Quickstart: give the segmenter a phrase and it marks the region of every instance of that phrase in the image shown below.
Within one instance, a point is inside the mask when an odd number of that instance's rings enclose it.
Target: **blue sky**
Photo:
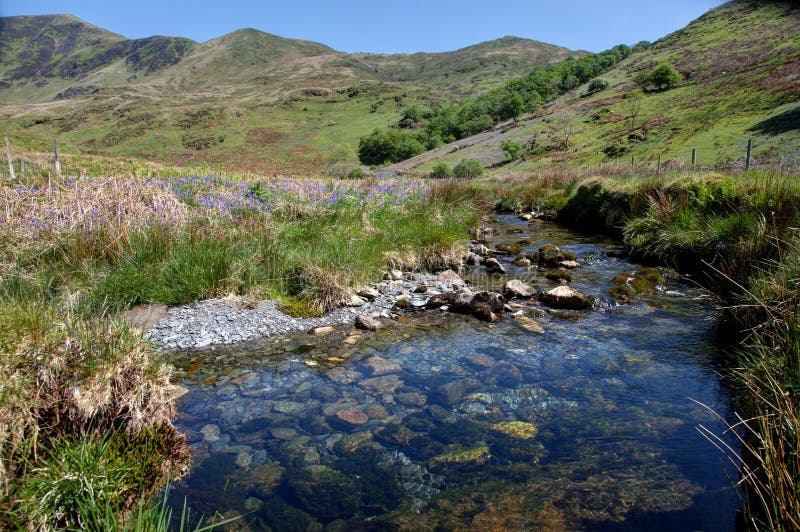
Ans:
[[[724,2],[720,0],[528,0],[484,1],[462,0],[406,0],[395,2],[376,0],[335,1],[329,0],[258,1],[252,0],[138,0],[115,2],[107,0],[0,0],[0,16],[54,13],[70,13],[96,25],[131,38],[140,38],[159,34],[188,37],[201,42],[244,27],[250,27],[278,35],[320,42],[341,51],[386,53],[447,51],[508,35],[534,39],[575,49],[600,51],[620,43],[632,44],[641,40],[654,40],[682,27],[709,9]]]

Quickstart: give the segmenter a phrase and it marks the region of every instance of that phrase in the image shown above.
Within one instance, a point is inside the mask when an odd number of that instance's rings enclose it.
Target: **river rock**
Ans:
[[[370,420],[378,420],[383,419],[389,416],[389,412],[387,410],[383,405],[377,404],[372,404],[367,407],[365,412],[367,416]]]
[[[372,356],[363,363],[369,368],[372,376],[378,376],[399,372],[403,369],[401,365],[393,361],[388,360],[378,356]]]
[[[471,252],[470,253],[465,261],[467,265],[472,266],[479,266],[482,262],[483,260],[481,256],[475,253]]]
[[[471,305],[475,294],[471,290],[465,289],[455,294],[449,306],[450,311],[458,313],[469,314],[471,313],[473,309]]]
[[[464,286],[465,282],[457,273],[452,270],[448,269],[438,274],[436,280],[438,283],[456,286]]]
[[[503,293],[510,297],[527,298],[533,297],[536,293],[534,288],[520,280],[514,279],[506,282],[503,286]]]
[[[559,265],[564,268],[571,269],[575,269],[580,267],[581,265],[580,263],[574,260],[566,260],[560,262]]]
[[[456,292],[443,292],[445,293],[436,294],[429,298],[426,304],[426,308],[431,309],[437,309],[442,307],[451,305],[456,297]]]
[[[220,438],[220,426],[213,424],[207,424],[200,429],[200,431],[203,435],[203,440],[207,442],[217,442]]]
[[[401,393],[397,394],[397,401],[402,404],[406,406],[415,407],[420,407],[424,406],[427,402],[427,397],[421,393],[413,392],[409,392],[407,393]]]
[[[352,293],[347,296],[344,302],[344,305],[350,307],[359,307],[365,305],[367,301],[366,299],[361,297],[356,294]]]
[[[287,475],[287,485],[295,499],[309,512],[325,522],[329,522],[340,517],[350,517],[357,512],[361,503],[361,492],[357,480],[328,466],[320,465],[312,465],[295,470],[292,475]]]
[[[479,306],[487,306],[492,310],[496,312],[503,312],[507,301],[504,296],[496,292],[483,291],[475,293],[470,303],[475,309]]]
[[[492,307],[486,304],[480,304],[476,305],[473,305],[472,315],[479,320],[484,321],[490,323],[495,323],[500,321],[500,316],[493,311]]]
[[[501,253],[513,255],[519,254],[522,250],[522,246],[518,244],[505,243],[501,243],[496,245],[496,250]]]
[[[506,270],[498,260],[494,258],[489,258],[484,263],[486,270],[490,273],[505,274]]]
[[[530,318],[525,316],[517,316],[516,320],[519,326],[527,331],[542,334],[546,331],[537,322]]]
[[[516,259],[513,263],[514,266],[521,267],[530,268],[532,264],[531,260],[525,256],[521,256]]]
[[[469,249],[472,252],[480,256],[485,256],[489,255],[490,251],[484,244],[478,243],[473,243],[475,244],[470,244]]]
[[[393,392],[403,386],[403,381],[396,375],[384,375],[363,380],[358,384],[369,394],[375,396]]]
[[[321,327],[317,327],[311,330],[309,334],[318,335],[322,335],[331,333],[335,331],[335,328],[332,326],[325,326]]]
[[[477,367],[481,369],[490,368],[496,364],[496,360],[490,356],[480,353],[471,353],[464,357],[466,361]]]
[[[537,297],[541,302],[550,307],[555,308],[574,310],[586,310],[592,307],[592,300],[588,297],[574,289],[567,286],[559,286],[545,293],[543,292],[539,293]]]
[[[374,288],[370,286],[364,286],[356,294],[361,297],[370,301],[374,300],[380,296],[380,292]]]
[[[367,415],[357,409],[345,409],[337,412],[336,415],[337,420],[351,426],[364,425],[369,419]]]
[[[376,319],[364,314],[356,316],[355,323],[355,327],[359,329],[371,331],[376,331],[385,327],[386,326]]]

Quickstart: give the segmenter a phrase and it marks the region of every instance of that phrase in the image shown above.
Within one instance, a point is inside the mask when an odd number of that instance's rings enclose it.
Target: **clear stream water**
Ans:
[[[577,234],[548,223],[530,224],[503,216],[488,244],[523,241],[527,252],[549,242],[576,254],[583,267],[573,272],[572,287],[609,303],[588,313],[543,312],[534,304],[523,308],[545,331],[531,332],[512,316],[495,325],[434,310],[407,315],[382,332],[362,334],[354,343],[345,342],[345,330],[321,338],[303,334],[220,349],[176,352],[172,357],[189,392],[181,402],[176,426],[188,435],[194,452],[191,474],[174,486],[169,500],[179,514],[185,498],[195,514],[245,515],[240,524],[252,530],[439,530],[460,529],[733,530],[738,499],[722,466],[721,455],[696,432],[699,423],[720,434],[725,428],[692,399],[708,405],[725,415],[730,401],[718,376],[713,333],[715,307],[708,295],[672,274],[663,290],[625,305],[615,305],[605,293],[617,273],[635,271],[638,266],[619,256],[620,247],[610,240]],[[543,289],[555,285],[536,272],[509,266],[509,276],[523,278]],[[500,285],[505,279],[487,280],[479,267],[470,274],[475,285]]]

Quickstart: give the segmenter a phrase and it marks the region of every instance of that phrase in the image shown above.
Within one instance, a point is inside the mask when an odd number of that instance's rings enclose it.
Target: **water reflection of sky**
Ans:
[[[306,335],[266,340],[232,348],[176,354],[185,385],[189,388],[177,425],[188,434],[196,453],[192,473],[172,494],[177,506],[186,495],[192,508],[207,514],[217,510],[245,513],[252,529],[364,528],[401,526],[412,529],[498,527],[540,527],[600,529],[731,530],[737,505],[716,451],[695,432],[699,422],[719,432],[723,429],[690,398],[725,412],[727,400],[716,375],[711,331],[714,308],[703,293],[673,278],[670,292],[645,297],[628,306],[603,308],[586,314],[534,317],[546,332],[529,332],[511,317],[496,325],[437,314],[415,317],[378,334],[365,334],[354,344],[343,343],[343,333],[319,340]],[[586,265],[574,273],[573,287],[602,298],[614,275],[636,267],[604,253],[615,246],[610,242],[596,243],[545,223],[527,234],[501,233],[494,241],[528,240],[530,249],[552,242],[574,252]],[[518,438],[498,430],[512,421],[537,428],[534,439]],[[341,411],[357,418],[355,425],[340,418]],[[527,224],[507,223],[506,229],[528,229]],[[386,361],[376,372],[375,355]]]

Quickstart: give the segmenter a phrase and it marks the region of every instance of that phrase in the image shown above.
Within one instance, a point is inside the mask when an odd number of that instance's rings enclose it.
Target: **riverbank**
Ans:
[[[560,223],[581,231],[608,234],[623,240],[633,256],[670,265],[712,290],[725,309],[720,339],[727,352],[727,375],[738,391],[738,409],[743,412],[737,424],[742,435],[743,451],[729,448],[723,452],[734,462],[740,464],[749,499],[746,508],[750,526],[781,530],[796,529],[800,524],[800,499],[796,487],[800,479],[800,459],[795,451],[800,445],[800,407],[800,299],[796,285],[800,269],[800,177],[776,171],[735,174],[700,173],[641,176],[624,174],[595,177],[572,172],[527,175],[505,180],[488,179],[465,187],[472,195],[483,198],[497,208],[546,211]],[[713,445],[718,443],[714,434],[707,434]]]
[[[442,270],[461,263],[472,228],[477,228],[480,216],[473,206],[431,199],[425,182],[405,180],[367,181],[296,180],[238,181],[207,176],[170,179],[130,178],[39,180],[0,186],[0,250],[0,327],[3,358],[0,379],[0,443],[2,447],[2,527],[17,528],[25,523],[49,523],[56,528],[90,524],[99,530],[119,522],[164,518],[150,508],[149,495],[188,469],[186,442],[171,424],[174,400],[181,392],[170,382],[170,368],[139,335],[115,315],[144,303],[177,305],[230,296],[245,301],[276,299],[282,314],[313,321],[353,299],[353,288],[378,279],[385,268]]]

